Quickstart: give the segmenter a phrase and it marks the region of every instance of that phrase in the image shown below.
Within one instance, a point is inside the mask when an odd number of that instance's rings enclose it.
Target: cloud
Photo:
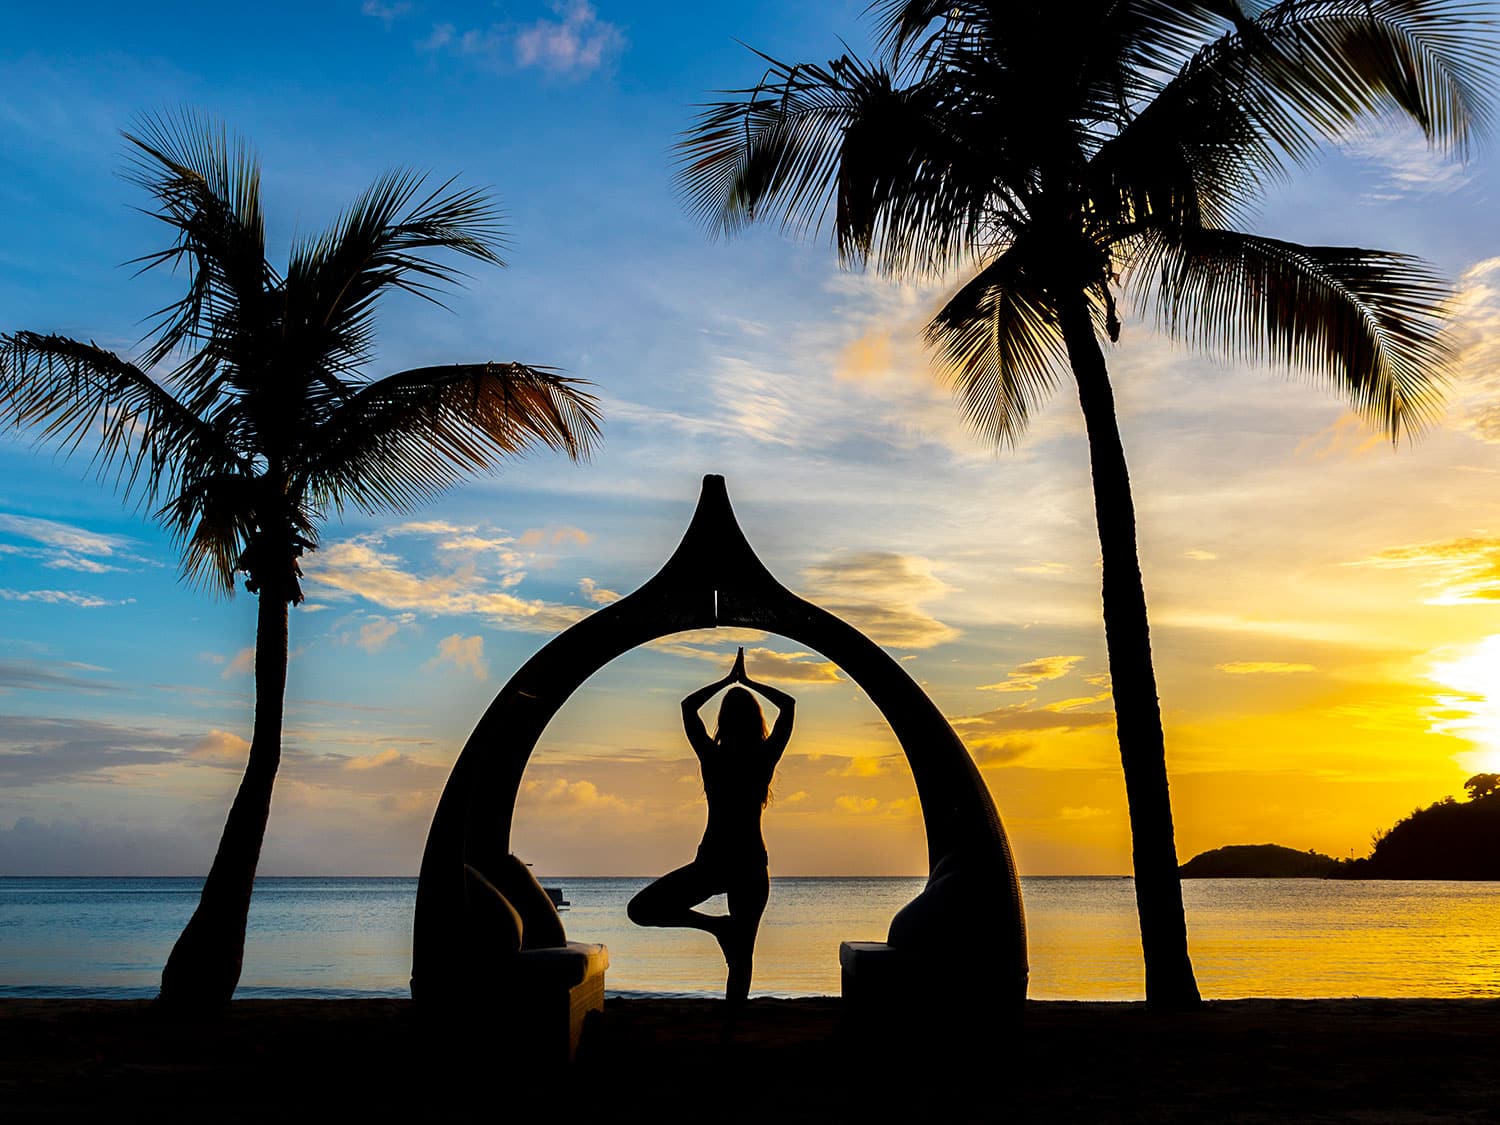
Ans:
[[[1112,697],[1112,692],[1108,689],[1097,694],[1088,696],[1072,697],[1043,704],[1042,710],[1060,712],[1072,711],[1080,707],[1087,706],[1108,700]]]
[[[250,746],[249,740],[230,732],[213,729],[192,743],[185,753],[187,758],[208,764],[236,768],[244,768]]]
[[[591,811],[601,809],[627,810],[635,806],[619,797],[602,791],[592,782],[587,780],[574,781],[564,777],[542,780],[528,780],[522,783],[518,804],[522,802],[567,811]]]
[[[341,768],[349,770],[359,771],[386,768],[412,760],[409,755],[403,753],[393,748],[389,748],[372,755],[347,758],[342,764]]]
[[[1449,411],[1447,424],[1485,442],[1500,445],[1500,255],[1477,262],[1461,275],[1448,310],[1448,337],[1454,350],[1457,376],[1449,391]]]
[[[338,599],[359,598],[384,608],[443,616],[477,615],[498,628],[532,632],[557,633],[588,615],[588,609],[525,599],[501,590],[487,589],[488,581],[472,559],[424,576],[409,570],[398,556],[382,549],[383,539],[377,535],[367,535],[328,546],[305,564],[308,587],[323,597]],[[507,558],[496,556],[488,560],[501,570],[497,580],[502,587],[515,584],[520,578]]]
[[[416,46],[419,51],[426,52],[436,52],[454,43],[456,30],[454,25],[450,23],[434,24],[427,38],[417,42]]]
[[[520,565],[520,557],[509,549],[517,542],[510,536],[488,537],[470,533],[462,533],[451,538],[445,539],[437,544],[437,549],[442,551],[461,552],[470,554],[495,551],[503,552],[506,562],[512,565]]]
[[[480,681],[488,679],[488,663],[484,657],[483,640],[479,635],[465,637],[456,633],[443,638],[439,643],[438,655],[424,665],[431,670],[450,663],[455,669],[469,671]]]
[[[31,590],[19,590],[0,587],[0,599],[21,602],[37,602],[50,605],[70,605],[81,608],[96,608],[134,604],[136,598],[116,599],[109,599],[73,591],[65,591],[49,589]]]
[[[1472,175],[1460,159],[1437,152],[1415,125],[1403,128],[1364,132],[1345,141],[1340,147],[1349,155],[1375,165],[1381,173],[1376,190],[1365,193],[1364,198],[1377,201],[1397,200],[1411,196],[1448,194],[1470,183]]]
[[[1038,658],[1019,665],[1008,672],[1006,681],[979,686],[978,690],[1000,692],[1035,692],[1041,682],[1058,679],[1066,675],[1082,660],[1082,656],[1055,655]]]
[[[41,547],[25,547],[14,544],[0,544],[0,553],[41,561],[43,567],[92,574],[124,572],[133,568],[117,564],[124,562],[154,566],[161,565],[134,552],[135,543],[125,537],[103,534],[56,521],[0,512],[0,532],[41,544]],[[37,596],[26,600],[47,600],[43,595],[61,595],[59,591],[34,591]],[[67,602],[72,596],[62,595],[54,600]],[[89,605],[118,603],[89,601]]]
[[[661,652],[722,665],[733,659],[723,651],[724,646],[734,644],[746,646],[746,670],[751,678],[763,681],[812,685],[845,682],[836,665],[811,652],[801,651],[787,653],[763,647],[753,647],[752,642],[763,639],[766,635],[759,631],[726,627],[702,630],[690,630],[648,643],[648,647]]]
[[[899,756],[855,756],[850,758],[842,768],[828,771],[829,776],[870,778],[885,775],[898,760]]]
[[[1019,734],[1050,732],[1062,733],[1114,724],[1114,711],[1088,711],[1051,706],[1036,708],[1026,703],[1020,703],[973,715],[948,719],[979,765],[1002,764],[1016,760],[1034,748],[1034,743],[1014,737]],[[1063,701],[1070,704],[1082,701]]]
[[[518,545],[527,548],[533,548],[544,545],[568,545],[583,546],[588,544],[593,537],[578,527],[567,526],[527,529],[516,540]]]
[[[596,604],[609,604],[618,600],[623,596],[612,590],[601,587],[591,578],[586,577],[579,580],[578,587],[580,591],[587,600]]]
[[[133,542],[123,537],[94,532],[68,524],[40,518],[0,513],[0,532],[16,535],[58,549],[84,555],[110,557],[128,553]]]
[[[370,621],[360,626],[356,643],[364,650],[372,653],[380,651],[399,630],[401,624],[396,620],[382,617]]]
[[[0,876],[97,876],[153,874],[167,876],[202,875],[213,855],[213,838],[175,829],[121,825],[97,825],[88,820],[46,822],[23,816],[8,828],[0,827]]]
[[[413,5],[405,0],[397,0],[391,3],[384,3],[379,0],[364,0],[361,10],[363,15],[381,20],[389,27],[392,22],[399,17],[411,11]]]
[[[608,57],[621,49],[625,42],[623,34],[616,26],[598,19],[595,9],[585,0],[571,0],[565,3],[553,4],[553,11],[563,18],[559,20],[541,19],[519,32],[515,40],[516,63],[523,68],[537,66],[552,72],[569,73],[586,73],[600,67]]]
[[[175,762],[184,748],[184,740],[141,728],[124,727],[102,721],[7,715],[0,719],[0,788],[20,788],[52,782],[105,777],[112,770]]]
[[[955,728],[966,741],[972,736],[1055,730],[1072,730],[1115,723],[1114,711],[1056,711],[1044,708],[1034,708],[1026,704],[1015,704],[974,715],[949,719]]]
[[[1109,815],[1109,811],[1091,806],[1079,806],[1075,807],[1061,807],[1058,812],[1059,819],[1066,821],[1071,820],[1087,820]]]
[[[878,815],[882,818],[906,819],[917,816],[920,812],[920,802],[917,796],[884,801],[872,796],[862,797],[855,795],[841,795],[836,797],[833,803],[835,808],[842,812],[862,817],[874,815]]]
[[[117,685],[77,675],[76,672],[100,672],[106,670],[97,666],[73,662],[0,660],[0,692],[16,690],[87,692],[93,693],[118,690]]]
[[[221,679],[230,679],[236,676],[249,674],[253,673],[254,667],[255,648],[253,646],[240,649],[224,668],[220,675]]]
[[[420,51],[450,53],[501,68],[536,69],[558,76],[581,77],[600,69],[614,59],[626,46],[625,36],[618,26],[598,18],[595,8],[584,0],[569,0],[551,5],[555,18],[540,18],[528,24],[500,23],[460,31],[453,23],[436,24],[427,38],[416,45]]]
[[[978,766],[985,766],[1006,764],[1017,760],[1036,748],[1036,743],[1030,741],[999,738],[979,738],[968,744],[971,755]]]
[[[1430,576],[1422,585],[1437,592],[1425,602],[1434,605],[1483,604],[1500,601],[1500,537],[1463,537],[1449,540],[1388,549],[1354,564],[1384,568],[1426,570]]]
[[[1309,664],[1266,661],[1235,661],[1215,665],[1215,670],[1234,675],[1285,675],[1315,671],[1314,666]]]
[[[1056,562],[1046,562],[1038,564],[1016,567],[1016,573],[1041,576],[1054,576],[1070,572],[1073,568],[1067,564]]]
[[[1183,553],[1186,558],[1196,561],[1214,561],[1219,557],[1214,553],[1206,550],[1198,549],[1190,549]]]
[[[476,525],[457,525],[447,521],[435,520],[409,521],[394,526],[386,530],[385,535],[420,534],[418,535],[454,535],[474,532],[478,529]]]
[[[942,597],[952,589],[933,574],[933,564],[923,557],[873,551],[837,556],[803,570],[803,597],[860,628],[876,643],[894,648],[925,649],[956,639],[961,633],[920,608],[922,603]]]
[[[891,330],[876,328],[849,342],[840,353],[834,367],[835,378],[844,380],[859,381],[883,376],[893,366],[895,354]]]
[[[124,572],[126,568],[100,563],[92,559],[69,556],[64,556],[52,559],[44,563],[45,567],[52,569],[64,569],[93,574],[100,574],[116,572]]]
[[[843,679],[836,665],[810,652],[783,653],[766,648],[757,647],[746,650],[746,666],[748,675],[753,679],[785,683],[818,684],[838,683]]]

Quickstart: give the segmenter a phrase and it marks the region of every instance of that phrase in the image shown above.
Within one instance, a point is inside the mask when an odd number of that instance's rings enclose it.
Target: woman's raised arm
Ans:
[[[719,680],[697,689],[682,700],[683,719],[685,731],[689,741],[696,753],[700,755],[713,745],[698,711],[717,692],[735,682],[735,669],[731,673]],[[742,671],[742,660],[735,665],[736,669]]]
[[[794,720],[795,698],[787,693],[749,678],[745,670],[744,651],[741,647],[734,668],[730,674],[730,678],[755,691],[777,708],[778,714],[773,728],[767,739],[766,746],[774,760],[779,760],[789,741]]]

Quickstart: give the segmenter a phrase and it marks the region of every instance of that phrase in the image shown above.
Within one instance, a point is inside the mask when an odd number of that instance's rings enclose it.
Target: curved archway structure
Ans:
[[[655,576],[636,591],[585,618],[550,641],[511,678],[481,718],[452,769],[432,822],[421,865],[414,930],[412,992],[423,1002],[462,998],[467,988],[463,952],[465,863],[484,871],[508,857],[515,802],[528,759],[549,721],[583,681],[616,657],[642,644],[684,630],[731,625],[780,634],[824,655],[863,689],[886,718],[907,757],[919,797],[929,851],[930,879],[922,894],[899,914],[907,944],[936,947],[951,939],[984,937],[987,964],[998,969],[1016,1000],[1024,999],[1027,971],[1024,917],[1014,858],[993,801],[968,752],[940,711],[898,663],[856,628],[793,594],[777,581],[756,556],[734,517],[723,478],[705,476],[698,507],[676,551]]]

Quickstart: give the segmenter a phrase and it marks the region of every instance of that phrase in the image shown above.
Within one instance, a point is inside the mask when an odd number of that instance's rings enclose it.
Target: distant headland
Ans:
[[[1330,878],[1338,873],[1341,862],[1333,857],[1309,850],[1304,852],[1291,848],[1268,843],[1256,845],[1231,845],[1200,853],[1179,868],[1182,878],[1235,878],[1248,877],[1271,878]]]
[[[1470,799],[1460,802],[1450,796],[1425,808],[1419,808],[1375,836],[1370,856],[1343,861],[1311,850],[1305,852],[1274,844],[1225,846],[1200,853],[1178,868],[1183,878],[1322,878],[1500,880],[1500,774],[1477,774],[1464,783]]]

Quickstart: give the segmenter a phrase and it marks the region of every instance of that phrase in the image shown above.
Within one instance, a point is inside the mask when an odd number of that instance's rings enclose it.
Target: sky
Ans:
[[[673,184],[674,142],[712,91],[752,84],[764,69],[744,43],[785,59],[823,61],[871,41],[861,4],[353,1],[309,5],[61,5],[12,0],[0,16],[0,330],[58,331],[133,355],[149,313],[176,298],[183,279],[121,265],[162,244],[141,192],[123,179],[123,130],[141,115],[195,107],[223,120],[258,149],[273,262],[393,166],[491,189],[505,211],[508,268],[477,267],[444,309],[407,298],[383,306],[375,376],[433,363],[505,359],[555,366],[595,384],[604,417],[604,444],[588,464],[543,454],[511,461],[413,511],[329,518],[293,618],[284,756],[261,867],[262,874],[415,874],[436,798],[472,726],[511,674],[556,632],[648,579],[677,545],[706,473],[722,473],[750,543],[785,585],[853,622],[904,663],[962,735],[993,794],[1025,875],[1128,873],[1129,841],[1100,616],[1098,553],[1081,416],[1064,385],[1015,448],[998,448],[968,429],[918,339],[953,279],[903,284],[840,269],[826,237],[798,241],[767,228],[716,241],[684,210]],[[1367,854],[1372,834],[1500,764],[1500,227],[1492,149],[1462,164],[1431,154],[1418,134],[1397,129],[1347,138],[1269,195],[1251,228],[1302,242],[1372,246],[1422,255],[1450,280],[1457,369],[1443,416],[1420,438],[1393,447],[1315,378],[1228,362],[1174,343],[1134,314],[1108,355],[1135,492],[1180,856],[1227,844],[1271,842],[1343,856]],[[254,598],[216,598],[182,582],[167,536],[93,477],[88,466],[13,430],[0,435],[0,874],[193,874],[205,871],[245,759],[253,699]],[[834,665],[775,635],[705,633],[673,637],[622,656],[583,685],[548,728],[524,778],[512,845],[544,875],[656,874],[690,859],[705,820],[701,789],[676,703],[747,648],[751,672],[797,695],[797,727],[764,819],[773,875],[922,873],[926,848],[910,770],[876,709]]]

